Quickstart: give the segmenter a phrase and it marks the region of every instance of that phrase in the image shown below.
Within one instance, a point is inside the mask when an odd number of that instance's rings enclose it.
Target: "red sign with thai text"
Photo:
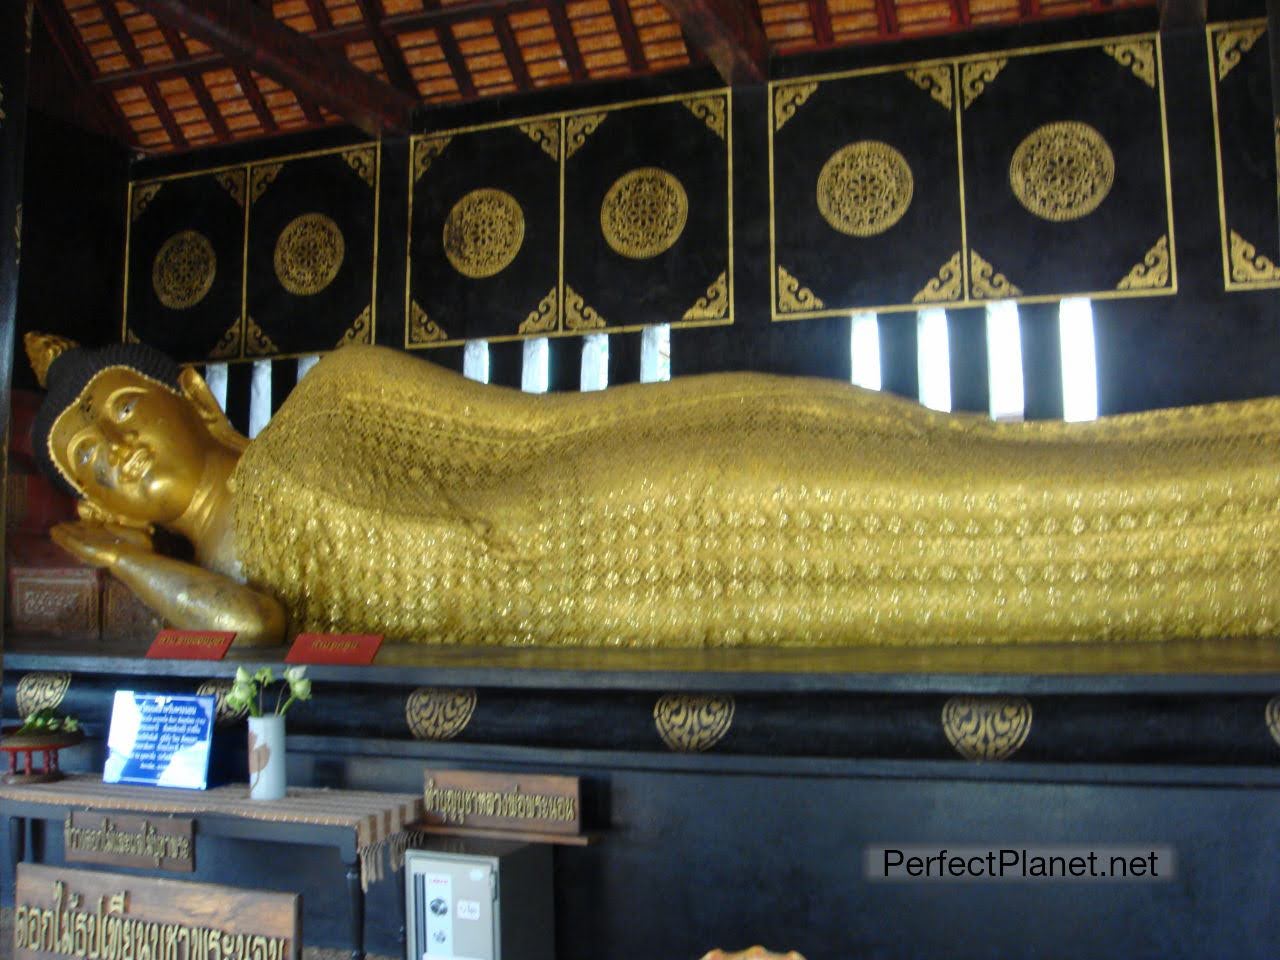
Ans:
[[[382,635],[327,634],[326,633],[298,634],[286,657],[285,662],[299,664],[323,664],[368,665],[372,663],[383,640]]]
[[[148,658],[193,660],[222,660],[236,637],[236,632],[212,631],[194,631],[166,629],[159,632],[145,655]]]

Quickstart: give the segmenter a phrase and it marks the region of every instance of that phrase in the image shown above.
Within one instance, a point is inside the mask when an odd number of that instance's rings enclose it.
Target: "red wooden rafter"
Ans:
[[[645,73],[648,68],[647,59],[638,35],[629,5],[626,0],[610,0],[610,6],[622,45],[627,57],[629,68],[635,73]]]
[[[37,0],[37,7],[47,31],[77,86],[87,90],[94,80],[95,62],[71,21],[61,0]],[[124,143],[136,146],[138,140],[116,98],[107,92],[103,97],[91,96],[92,108],[106,129]]]
[[[495,15],[492,21],[494,30],[517,89],[521,91],[526,91],[532,88],[531,79],[522,53],[516,41],[507,16]]]

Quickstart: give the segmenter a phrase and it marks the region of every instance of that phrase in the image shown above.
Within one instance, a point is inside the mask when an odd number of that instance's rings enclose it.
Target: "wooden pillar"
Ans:
[[[8,434],[19,273],[23,172],[24,163],[27,91],[27,63],[31,45],[33,6],[29,0],[20,3],[0,1],[0,414],[4,427],[4,445],[0,452],[0,500],[0,518],[4,515],[6,506]],[[3,557],[4,541],[3,528],[0,524],[0,578],[7,578]],[[3,646],[3,593],[0,589],[0,650]]]

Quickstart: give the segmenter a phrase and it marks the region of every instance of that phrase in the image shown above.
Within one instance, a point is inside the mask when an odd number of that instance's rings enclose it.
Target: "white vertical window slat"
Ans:
[[[267,424],[271,418],[272,380],[272,360],[259,360],[253,362],[250,396],[249,427],[249,439],[256,437]]]
[[[1090,299],[1085,298],[1072,298],[1061,301],[1059,311],[1059,327],[1061,354],[1063,395],[1063,418],[1068,421],[1083,421],[1097,419],[1098,413],[1096,354],[1093,316]]]
[[[204,378],[211,392],[225,414],[227,407],[228,377],[228,365],[224,363],[212,363],[205,366]]]
[[[549,388],[549,339],[544,337],[525,340],[523,346],[523,355],[521,389],[526,392],[535,393],[546,393]]]
[[[642,334],[640,381],[646,383],[667,381],[671,379],[671,359],[670,326],[666,324],[645,327]]]
[[[315,354],[300,357],[297,362],[297,381],[300,382],[307,373],[319,362],[320,358],[319,354]]]
[[[876,313],[861,313],[852,315],[851,322],[850,351],[851,359],[851,380],[854,385],[878,391],[882,388],[882,378],[878,318]]]
[[[463,373],[465,377],[483,383],[489,383],[490,371],[490,362],[489,345],[486,340],[467,340],[464,347],[463,364]]]
[[[919,399],[922,404],[933,409],[946,412],[951,410],[951,392],[948,323],[945,310],[934,308],[920,311],[917,316],[917,352]]]
[[[590,334],[583,338],[581,361],[581,373],[580,388],[583,392],[602,390],[608,386],[609,361],[609,338],[607,334]]]
[[[999,301],[986,307],[986,335],[989,388],[989,409],[992,420],[1021,421],[1025,414],[1025,399],[1019,317],[1016,301]]]

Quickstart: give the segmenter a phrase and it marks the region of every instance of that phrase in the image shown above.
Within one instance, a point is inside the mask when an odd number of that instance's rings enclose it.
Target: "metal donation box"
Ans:
[[[454,841],[435,848],[406,851],[405,874],[407,960],[553,960],[554,928],[551,849],[548,845],[507,842]]]

